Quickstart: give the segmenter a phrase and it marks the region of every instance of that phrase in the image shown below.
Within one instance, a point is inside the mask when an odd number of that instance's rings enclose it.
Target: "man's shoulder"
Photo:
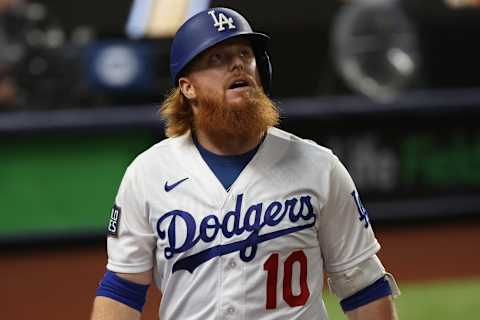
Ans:
[[[278,128],[269,128],[269,134],[273,136],[275,139],[281,143],[288,143],[291,145],[290,149],[295,152],[299,152],[303,154],[311,154],[311,156],[319,156],[329,158],[336,158],[332,150],[324,146],[320,145],[316,142],[312,140],[303,138],[291,133]]]
[[[181,136],[169,138],[164,139],[156,143],[138,155],[132,162],[130,166],[142,166],[149,165],[153,163],[157,165],[164,163],[172,166],[176,161],[171,161],[174,156],[174,153],[179,152],[183,149],[180,147],[188,142],[189,135],[186,134]]]

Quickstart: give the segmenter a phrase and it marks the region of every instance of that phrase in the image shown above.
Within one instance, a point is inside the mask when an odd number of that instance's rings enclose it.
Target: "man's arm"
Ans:
[[[93,310],[91,320],[136,320],[140,319],[141,313],[138,311],[124,304],[109,298],[101,296],[97,296],[94,301]]]
[[[125,304],[111,298],[103,296],[97,296],[94,301],[93,310],[91,320],[136,320],[140,319],[141,313],[137,310],[128,306]],[[121,278],[137,284],[148,285],[151,283],[152,277],[152,270],[142,273],[130,274],[118,273],[117,276]]]
[[[346,314],[349,320],[397,320],[398,318],[396,312],[394,303],[391,295],[390,295],[367,304],[350,311],[346,312]]]

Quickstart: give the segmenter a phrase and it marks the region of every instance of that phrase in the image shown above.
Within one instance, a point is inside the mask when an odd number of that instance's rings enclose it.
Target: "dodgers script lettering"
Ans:
[[[200,241],[207,243],[214,241],[220,232],[226,239],[238,237],[244,239],[223,245],[218,245],[178,260],[174,265],[172,271],[185,270],[192,272],[200,265],[213,258],[238,251],[241,259],[247,263],[255,257],[258,244],[267,241],[314,226],[317,217],[311,202],[311,196],[302,196],[285,200],[284,202],[274,201],[268,204],[260,203],[254,204],[242,211],[243,194],[237,195],[235,209],[226,213],[221,222],[217,215],[208,215],[203,218],[198,226],[191,213],[180,210],[172,210],[161,216],[157,222],[156,228],[160,239],[167,239],[168,245],[164,250],[165,259],[171,259],[176,254],[192,249]],[[261,233],[262,229],[266,226],[274,227],[287,218],[293,226],[268,233]],[[179,224],[185,227],[186,235],[182,241],[178,241],[176,229]],[[248,235],[245,239],[244,235]]]

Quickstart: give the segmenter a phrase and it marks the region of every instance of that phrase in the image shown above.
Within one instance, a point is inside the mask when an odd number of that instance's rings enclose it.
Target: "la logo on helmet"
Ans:
[[[233,18],[225,16],[224,14],[220,12],[217,17],[215,14],[215,10],[208,11],[208,13],[211,16],[214,21],[214,27],[217,27],[217,30],[220,32],[225,30],[225,25],[228,25],[228,29],[236,29],[236,27],[234,24]]]

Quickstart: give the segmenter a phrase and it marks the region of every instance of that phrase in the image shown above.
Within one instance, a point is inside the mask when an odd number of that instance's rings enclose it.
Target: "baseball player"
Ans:
[[[149,284],[154,281],[162,293],[159,314],[161,320],[193,320],[238,319],[246,320],[303,319],[328,319],[322,297],[324,272],[331,289],[338,297],[349,319],[396,319],[392,298],[398,289],[391,275],[387,273],[376,255],[380,247],[356,188],[345,168],[330,150],[276,128],[279,116],[274,104],[268,97],[272,70],[266,46],[269,36],[253,32],[248,22],[238,13],[228,8],[213,8],[196,14],[182,25],[175,36],[171,50],[171,75],[175,87],[162,106],[161,112],[166,122],[166,139],[139,155],[127,169],[117,194],[108,227],[108,259],[107,270],[97,290],[92,319],[139,319]]]

